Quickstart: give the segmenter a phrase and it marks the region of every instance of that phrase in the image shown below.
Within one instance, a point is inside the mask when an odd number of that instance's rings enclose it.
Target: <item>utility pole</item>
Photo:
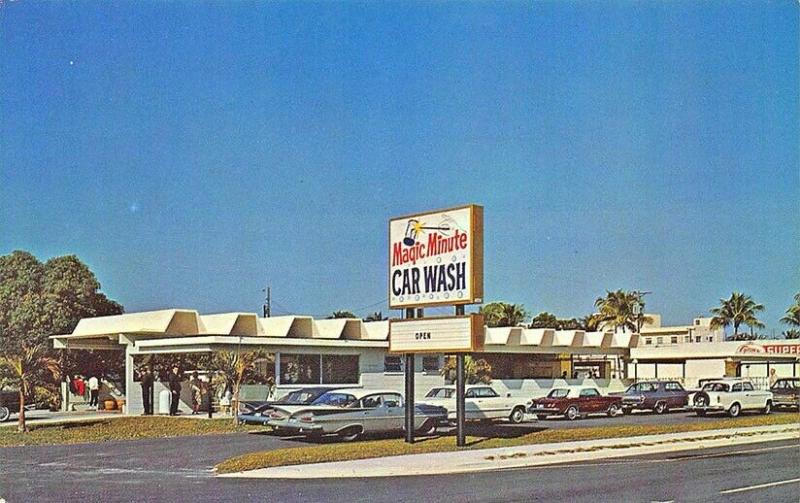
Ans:
[[[261,290],[267,293],[266,294],[263,306],[263,315],[265,318],[271,316],[271,290],[270,286],[266,286],[265,290]]]

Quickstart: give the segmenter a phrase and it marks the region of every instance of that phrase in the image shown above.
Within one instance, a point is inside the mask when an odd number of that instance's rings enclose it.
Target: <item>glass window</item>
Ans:
[[[320,354],[281,354],[280,373],[281,371],[281,384],[320,384]]]
[[[402,360],[400,356],[385,356],[384,361],[384,372],[402,372]]]
[[[677,344],[678,342],[678,337],[676,336],[672,336],[671,339],[671,343],[673,344]]]
[[[422,362],[423,372],[437,372],[440,368],[439,356],[423,356]]]
[[[384,406],[389,407],[398,407],[402,406],[402,400],[400,394],[385,394],[381,396],[382,402]]]
[[[697,343],[701,342],[701,336],[695,336],[695,342]]]
[[[322,384],[355,384],[359,383],[359,359],[358,355],[322,355]]]
[[[476,392],[474,388],[472,389],[470,389],[466,390],[465,394],[465,398],[475,398],[476,396]]]
[[[314,401],[312,405],[324,405],[340,407],[351,407],[359,402],[352,394],[337,392],[327,392]]]
[[[499,396],[492,388],[488,387],[483,387],[479,388],[473,388],[476,397],[486,398],[491,397],[497,397]]]
[[[569,389],[560,389],[556,388],[558,389],[554,389],[546,396],[549,398],[563,398],[567,397],[570,391]]]
[[[362,408],[375,408],[380,406],[382,402],[381,395],[370,395],[362,398]]]
[[[683,387],[678,383],[676,382],[669,382],[665,384],[665,389],[669,391],[684,391]]]
[[[451,388],[432,388],[426,395],[427,398],[452,398],[455,394],[455,390]]]
[[[651,345],[652,343],[652,338],[645,338],[645,345]]]
[[[657,337],[656,344],[660,345],[663,344],[663,337]]]
[[[742,389],[742,384],[740,383],[735,383],[732,388],[732,392],[740,392],[744,389]]]
[[[596,389],[592,388],[588,388],[586,389],[582,389],[579,396],[584,397],[593,397],[598,396],[600,395],[598,391]]]
[[[754,389],[752,383],[748,382],[744,382],[743,384],[742,382],[742,389],[745,391],[753,391]]]

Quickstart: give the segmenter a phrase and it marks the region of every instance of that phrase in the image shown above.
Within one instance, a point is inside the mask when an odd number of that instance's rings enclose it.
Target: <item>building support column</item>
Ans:
[[[132,396],[132,391],[135,385],[134,378],[134,360],[132,352],[133,346],[132,342],[125,345],[125,408],[124,415],[132,415],[130,396]]]

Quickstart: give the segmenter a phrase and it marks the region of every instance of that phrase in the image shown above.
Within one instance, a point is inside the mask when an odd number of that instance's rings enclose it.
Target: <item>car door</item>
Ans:
[[[382,395],[378,394],[364,396],[361,400],[361,410],[356,412],[354,420],[359,418],[365,432],[383,431],[387,428],[388,412],[387,408],[382,406],[383,402]]]
[[[494,418],[502,418],[507,416],[511,412],[506,413],[506,400],[498,395],[491,387],[481,387],[475,389],[480,401],[480,406],[485,417]]]
[[[481,419],[487,419],[482,408],[482,398],[478,397],[477,388],[470,388],[465,391],[465,418],[474,420]]]
[[[404,427],[405,410],[401,395],[397,393],[388,393],[381,396],[382,402],[381,407],[385,409],[385,419],[383,426],[385,430],[398,430]]]
[[[760,392],[754,389],[750,382],[743,382],[741,384],[744,396],[747,403],[746,408],[759,408],[764,405],[765,401],[762,401],[762,396]]]
[[[579,399],[579,410],[588,413],[598,412],[600,410],[601,402],[599,398],[599,392],[593,388],[585,388],[580,390]]]

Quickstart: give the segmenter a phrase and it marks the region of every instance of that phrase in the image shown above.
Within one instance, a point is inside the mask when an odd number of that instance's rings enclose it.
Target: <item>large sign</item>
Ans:
[[[483,350],[485,336],[483,315],[473,313],[468,315],[448,317],[435,317],[415,319],[391,320],[390,325],[389,351],[399,353],[430,353],[478,352]]]
[[[742,354],[796,354],[800,355],[800,343],[759,343],[749,342],[742,345],[737,349],[737,353]]]
[[[475,205],[469,205],[450,209],[410,215],[391,219],[389,225],[389,296],[391,308],[398,308],[481,303],[483,295],[483,207]]]

